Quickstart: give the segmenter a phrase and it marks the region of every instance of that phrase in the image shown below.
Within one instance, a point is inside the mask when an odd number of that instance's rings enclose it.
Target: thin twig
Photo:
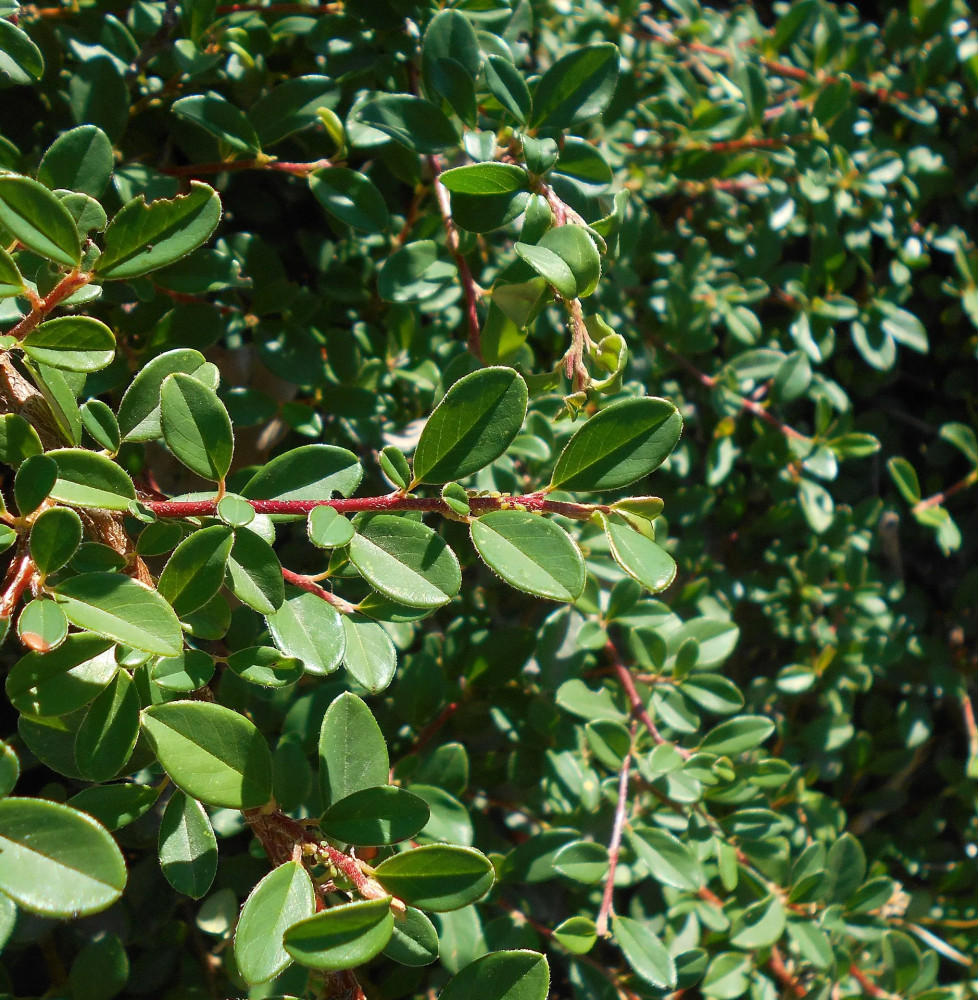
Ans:
[[[601,905],[596,921],[596,931],[599,937],[607,937],[609,920],[613,914],[614,881],[619,858],[627,805],[630,768],[637,723],[633,721],[631,728],[629,749],[623,760],[619,780],[618,793],[611,839],[609,846],[609,867],[606,875]]]
[[[942,505],[948,499],[958,493],[978,483],[978,469],[973,469],[967,475],[944,490],[919,501],[911,508],[912,513],[916,514],[931,508]]]
[[[192,177],[230,172],[238,172],[248,170],[269,170],[287,173],[296,176],[307,176],[316,171],[334,166],[332,161],[326,158],[308,162],[298,162],[280,161],[273,158],[260,156],[245,159],[210,162],[161,167],[157,168],[163,174],[179,177]]]
[[[92,274],[73,270],[63,277],[45,297],[34,300],[31,312],[6,333],[17,340],[21,339],[34,329],[51,311],[80,288],[89,283],[92,278]]]
[[[780,949],[775,945],[771,949],[768,965],[777,980],[797,998],[802,998],[806,996],[808,991],[792,974],[787,967]]]
[[[356,606],[325,589],[308,577],[289,570],[283,567],[282,574],[285,581],[320,598],[333,606],[342,614],[350,615],[356,612]]]

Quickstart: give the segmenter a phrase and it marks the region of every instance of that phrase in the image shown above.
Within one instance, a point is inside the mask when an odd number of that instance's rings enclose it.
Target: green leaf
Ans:
[[[0,222],[21,244],[41,257],[67,267],[77,266],[81,259],[80,238],[73,219],[60,200],[41,183],[15,174],[0,175]]]
[[[124,206],[114,217],[106,230],[103,252],[96,265],[95,271],[102,279],[121,280],[137,277],[171,264],[189,254],[207,241],[221,219],[221,202],[215,191],[207,185],[192,180],[190,193],[171,199],[157,199],[148,205],[142,196]]]
[[[186,649],[178,656],[160,658],[151,668],[150,675],[154,683],[165,691],[171,691],[185,694],[205,686],[211,679],[215,671],[215,663],[211,656],[201,650]]]
[[[169,448],[180,461],[202,478],[217,482],[223,481],[230,467],[234,444],[232,425],[226,409],[216,393],[190,375],[176,373],[165,377],[161,392],[161,422],[164,438]]]
[[[47,917],[79,917],[102,911],[119,899],[126,882],[126,867],[121,853],[109,833],[92,818],[65,805],[40,799],[6,798],[0,801],[0,889],[23,909]]]
[[[450,61],[471,80],[478,74],[481,61],[479,38],[468,17],[461,10],[442,10],[432,17],[425,31],[421,49],[422,83],[429,94],[440,94],[437,84],[437,70],[444,63]]]
[[[0,299],[21,295],[24,291],[24,280],[14,260],[6,250],[0,247]]]
[[[54,593],[70,621],[78,627],[140,650],[162,656],[177,656],[182,648],[182,635],[178,619],[169,604],[156,592],[121,574],[110,572],[97,572],[83,574],[64,581],[55,588]]]
[[[589,419],[572,437],[558,457],[550,486],[576,492],[602,491],[624,487],[647,475],[661,464],[672,451],[678,441],[682,427],[682,420],[675,406],[667,400],[655,397],[642,397],[616,402]]]
[[[675,561],[664,549],[627,524],[621,524],[603,514],[598,515],[605,529],[612,555],[617,563],[633,578],[653,594],[666,589],[675,579],[677,568]]]
[[[171,797],[164,810],[159,833],[159,855],[162,871],[167,881],[177,892],[199,900],[208,892],[216,874],[218,854],[216,837],[207,814],[199,802],[178,790]]]
[[[505,452],[520,430],[526,413],[527,387],[522,378],[510,368],[489,367],[473,372],[460,379],[449,389],[424,426],[414,457],[414,485],[427,482],[439,484],[464,478],[489,464]]]
[[[244,112],[214,91],[201,94],[196,94],[176,100],[170,107],[172,113],[198,125],[234,149],[246,153],[255,154],[260,151],[260,142],[253,126]]]
[[[235,597],[260,614],[269,615],[281,608],[285,599],[285,588],[281,564],[272,547],[256,532],[246,529],[240,529],[235,532],[234,546],[229,559],[230,588]]]
[[[533,93],[533,111],[531,123],[534,127],[562,129],[599,114],[608,106],[614,94],[618,78],[620,57],[617,47],[610,42],[578,47],[555,62],[546,72],[537,84]]]
[[[277,647],[286,655],[300,659],[309,673],[319,675],[328,674],[337,669],[342,661],[346,644],[346,634],[339,614],[334,607],[314,594],[291,590],[279,609],[266,617],[270,633]]]
[[[461,585],[461,572],[457,558],[440,535],[422,523],[399,516],[380,514],[371,517],[362,524],[349,545],[350,560],[364,578],[372,587],[392,600],[411,607],[434,608],[445,604],[458,593]]]
[[[72,963],[69,980],[73,1000],[109,1000],[122,992],[129,979],[130,969],[128,958],[122,942],[116,934],[108,933],[85,944]]]
[[[41,51],[31,39],[27,33],[6,19],[7,11],[0,21],[0,79],[9,80],[12,85],[28,86],[41,79],[44,71],[44,61]]]
[[[131,756],[139,733],[139,698],[134,684],[128,672],[120,669],[109,684],[93,701],[75,737],[75,758],[79,771],[89,780],[97,782],[108,781],[120,772]]]
[[[43,453],[43,447],[37,432],[33,425],[19,414],[9,413],[0,416],[0,461],[15,468],[28,458]]]
[[[910,348],[923,354],[928,353],[929,345],[926,329],[919,318],[906,310],[898,308],[887,303],[884,310],[883,303],[875,303],[883,312],[883,317],[881,321],[881,329],[895,340]]]
[[[60,607],[52,600],[45,597],[41,597],[29,601],[23,608],[17,620],[17,634],[23,645],[32,650],[49,651],[60,645],[68,634],[68,621]]]
[[[176,785],[189,795],[207,804],[236,809],[256,808],[265,804],[271,796],[271,755],[265,739],[251,721],[234,711],[216,704],[204,702],[175,701],[146,708],[142,713],[142,726],[162,766]]]
[[[675,989],[677,982],[677,973],[675,962],[662,942],[645,924],[631,918],[615,916],[612,922],[612,936],[622,951],[629,965],[640,977],[658,988],[668,990]]]
[[[349,969],[363,964],[380,953],[390,940],[393,930],[393,918],[389,898],[358,901],[337,905],[292,925],[284,934],[284,948],[292,958],[306,967],[327,970]]]
[[[97,398],[93,398],[86,401],[80,409],[80,414],[83,428],[90,435],[97,445],[114,454],[118,451],[121,445],[121,434],[115,414],[107,404]]]
[[[746,715],[719,724],[705,735],[698,748],[702,752],[720,755],[736,755],[754,749],[767,739],[774,731],[774,723],[765,717]]]
[[[486,82],[489,91],[509,114],[520,124],[524,124],[530,116],[532,105],[530,92],[522,74],[508,59],[498,55],[489,55],[484,66]]]
[[[103,193],[110,180],[114,166],[113,144],[98,126],[87,124],[68,130],[58,137],[45,153],[38,168],[37,179],[50,189],[66,189],[70,191],[83,193],[98,199]]]
[[[7,676],[5,688],[8,699],[20,713],[37,716],[57,716],[67,714],[93,701],[112,680],[118,669],[113,653],[111,642],[90,634],[72,634],[57,649],[48,652],[32,651],[15,663]]]
[[[108,457],[83,449],[72,448],[49,451],[45,457],[53,460],[57,467],[57,479],[50,492],[53,499],[75,506],[125,511],[136,497],[135,489],[132,481],[122,468]]]
[[[520,510],[500,510],[488,513],[472,521],[470,528],[473,543],[480,556],[492,570],[513,587],[541,597],[567,602],[576,600],[584,590],[586,571],[582,555],[577,545],[562,528],[541,516]]]
[[[528,176],[524,170],[512,164],[489,162],[462,166],[444,171],[439,176],[439,180],[450,192],[473,195],[492,195],[507,194],[528,189]]]
[[[609,857],[607,848],[603,845],[590,841],[579,840],[563,846],[555,855],[553,861],[554,869],[570,879],[586,884],[599,884],[607,873],[609,866]]]
[[[972,464],[978,466],[978,437],[970,426],[957,422],[950,422],[942,425],[939,430],[939,436],[962,452]]]
[[[452,122],[437,106],[422,98],[406,94],[389,94],[376,97],[360,106],[357,114],[359,121],[387,135],[414,152],[424,154],[433,154],[459,145],[459,137]]]
[[[34,512],[53,490],[58,477],[58,468],[56,462],[47,455],[32,455],[24,460],[14,475],[14,498],[21,515],[26,516]]]
[[[111,831],[127,826],[146,813],[158,800],[159,788],[130,783],[108,785],[94,786],[84,789],[69,800],[68,804],[92,816]]]
[[[598,249],[591,237],[583,227],[573,224],[568,224],[548,230],[536,244],[517,242],[514,248],[520,257],[551,284],[565,300],[587,297],[595,291],[601,274],[601,262]]]
[[[378,275],[377,288],[379,296],[386,301],[396,303],[406,303],[421,302],[438,294],[455,281],[457,276],[457,266],[448,259],[444,251],[433,240],[420,240],[408,244],[395,251],[385,262]]]
[[[628,831],[628,839],[637,857],[644,862],[651,876],[661,884],[685,891],[695,892],[705,884],[704,874],[698,860],[682,841],[666,831],[651,827],[636,827]]]
[[[355,455],[348,450],[328,445],[312,444],[296,448],[274,458],[256,473],[241,492],[247,499],[301,500],[321,500],[331,498],[334,493],[347,498],[355,491],[363,476],[363,469]]]
[[[345,644],[343,662],[346,670],[356,681],[370,693],[375,694],[385,689],[393,679],[396,667],[396,652],[392,641],[382,625],[359,615],[347,615],[342,617],[342,624],[345,634]]]
[[[550,980],[549,966],[545,957],[537,952],[525,950],[496,951],[482,957],[468,965],[451,979],[440,994],[439,1000],[544,1000],[549,996]]]
[[[596,926],[592,919],[582,916],[574,916],[564,921],[555,928],[553,934],[556,941],[566,950],[572,954],[585,954],[592,949],[597,940]]]
[[[385,860],[375,871],[375,877],[392,895],[420,909],[441,912],[459,909],[483,898],[492,886],[495,878],[492,865],[484,855],[474,849],[452,845],[432,844],[403,852]]]
[[[20,764],[16,752],[6,743],[0,743],[0,798],[5,797],[13,790],[20,776]]]
[[[340,695],[331,703],[323,718],[319,740],[320,779],[323,802],[329,803],[337,802],[359,791],[388,784],[390,766],[386,742],[372,713],[365,703],[355,695],[348,692]]]
[[[109,366],[115,356],[115,338],[113,332],[102,322],[88,316],[64,316],[42,323],[32,331],[20,342],[26,354],[38,362],[52,367],[75,372],[93,372]]]
[[[313,545],[323,548],[334,548],[347,546],[355,535],[355,529],[350,521],[331,507],[323,505],[314,508],[309,514],[307,520],[307,526],[309,538]]]
[[[439,958],[439,940],[438,933],[430,919],[420,910],[408,906],[403,917],[395,920],[392,937],[383,951],[385,956],[402,965],[413,967],[421,967],[432,963]]]
[[[385,231],[390,225],[389,211],[383,197],[372,181],[361,173],[342,167],[332,167],[309,174],[309,185],[314,196],[324,209],[345,224],[368,233]]]
[[[163,436],[160,415],[162,385],[167,376],[179,372],[191,375],[213,388],[217,385],[216,370],[198,351],[187,349],[177,349],[160,355],[152,359],[138,372],[126,391],[119,406],[118,421],[124,439],[131,441],[145,441],[157,439]]]
[[[247,984],[264,983],[283,972],[293,961],[283,945],[284,934],[295,924],[312,916],[315,911],[315,893],[311,879],[302,863],[289,861],[274,869],[255,886],[244,905],[236,927],[234,939],[234,954],[239,973]]]
[[[431,812],[425,800],[404,789],[391,785],[381,785],[362,789],[334,802],[327,808],[318,825],[326,835],[334,840],[358,846],[381,846],[393,844],[415,837],[427,824]]]
[[[766,948],[774,944],[780,939],[786,928],[786,916],[785,909],[781,902],[775,895],[771,895],[745,908],[733,921],[730,932],[730,943],[736,947],[745,949]]]
[[[335,83],[329,77],[318,75],[306,75],[286,79],[256,101],[248,110],[248,117],[264,149],[295,133],[320,124],[320,110],[334,108],[338,95]]]
[[[38,571],[45,575],[55,572],[65,566],[75,553],[82,539],[82,525],[80,517],[74,510],[56,507],[42,512],[32,524],[29,543],[31,556]]]
[[[221,588],[234,541],[233,530],[224,525],[213,525],[192,533],[177,546],[159,577],[158,590],[181,618],[205,605]]]
[[[277,649],[269,646],[255,646],[236,651],[229,656],[227,662],[228,668],[248,682],[270,688],[284,687],[297,682],[305,671],[303,662],[296,658],[283,656]]]

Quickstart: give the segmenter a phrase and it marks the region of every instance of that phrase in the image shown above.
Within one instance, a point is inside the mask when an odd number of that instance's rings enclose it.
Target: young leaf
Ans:
[[[121,895],[126,882],[126,864],[114,840],[96,820],[66,805],[41,799],[10,798],[0,799],[0,889],[26,911],[49,917],[78,917],[100,912],[115,902]]]
[[[380,514],[369,518],[360,527],[350,544],[350,560],[370,585],[390,599],[410,607],[435,608],[447,603],[459,591],[461,584],[461,571],[456,557],[440,535],[422,523],[402,517]]]
[[[471,848],[438,844],[432,844],[403,852],[387,859],[376,869],[375,878],[396,897],[420,909],[441,912],[459,909],[483,898],[492,886],[495,877],[492,865],[484,855]]]
[[[81,259],[80,238],[72,216],[57,197],[42,184],[29,178],[13,174],[2,174],[0,178],[0,222],[19,242],[42,258],[67,267],[77,266]]]
[[[415,837],[427,824],[431,812],[425,800],[404,789],[391,785],[381,785],[362,789],[334,802],[327,808],[318,825],[326,835],[335,840],[359,846],[381,846],[393,844]]]
[[[234,542],[234,532],[225,525],[213,525],[193,532],[177,546],[160,575],[158,583],[158,592],[170,603],[178,617],[182,617],[202,607],[216,594],[223,584],[228,561]]]
[[[26,354],[38,362],[52,367],[75,372],[93,372],[107,367],[115,357],[115,338],[113,332],[103,323],[88,316],[64,316],[42,323],[32,331],[20,342]]]
[[[477,997],[481,1000],[545,1000],[549,996],[550,974],[547,959],[537,952],[526,950],[496,951],[477,959],[457,973],[448,983],[440,995],[439,1000],[467,1000]]]
[[[161,425],[167,445],[177,458],[200,477],[217,482],[223,481],[230,467],[234,444],[232,425],[226,409],[215,392],[188,374],[176,373],[166,377],[161,388]]]
[[[633,578],[643,585],[650,593],[655,594],[667,588],[675,578],[677,570],[676,563],[666,551],[638,531],[601,513],[599,517],[605,529],[611,552],[616,562]]]
[[[128,672],[119,669],[110,683],[92,703],[76,735],[75,744],[75,759],[80,772],[90,781],[103,782],[115,777],[131,757],[139,732],[139,698],[134,684]]]
[[[332,702],[324,716],[319,737],[320,778],[322,797],[325,803],[337,802],[361,790],[388,784],[390,767],[386,742],[371,711],[361,699],[351,693],[343,693]]]
[[[559,59],[549,68],[537,84],[533,93],[533,111],[531,122],[533,126],[551,129],[562,129],[601,113],[611,101],[617,84],[620,58],[617,47],[610,42],[580,47]]]
[[[667,400],[655,397],[639,397],[614,403],[592,417],[577,431],[564,448],[557,461],[550,486],[574,492],[604,491],[624,487],[645,476],[659,466],[672,451],[678,441],[682,427],[682,420],[675,406]]]
[[[142,726],[162,766],[176,785],[189,795],[207,804],[235,809],[250,809],[264,805],[271,797],[271,754],[264,738],[251,721],[233,710],[208,702],[175,701],[143,709],[141,720]]]
[[[504,453],[521,428],[526,413],[527,399],[526,382],[510,368],[488,367],[471,373],[458,380],[448,391],[425,424],[414,457],[414,485],[427,482],[439,484],[464,478],[489,464]]]
[[[577,545],[562,528],[541,516],[520,510],[501,510],[488,513],[472,521],[470,530],[473,543],[479,554],[489,567],[513,587],[541,597],[568,602],[576,600],[583,592],[586,576],[584,561]]]
[[[339,614],[334,607],[317,596],[303,591],[291,590],[278,610],[266,616],[269,631],[278,649],[286,655],[300,659],[309,673],[319,675],[331,673],[339,667],[345,653],[346,635]]]
[[[293,924],[284,934],[284,948],[293,959],[306,967],[324,970],[337,970],[353,968],[366,962],[380,953],[390,940],[394,923],[389,898],[357,901],[333,906],[313,916]]]
[[[216,874],[218,857],[217,841],[207,813],[199,802],[178,790],[172,795],[165,808],[159,830],[159,857],[164,877],[177,892],[195,899],[200,899],[208,892]]]
[[[192,180],[190,193],[171,199],[158,199],[149,204],[141,197],[125,205],[110,222],[105,234],[104,249],[95,269],[100,278],[115,280],[129,279],[143,275],[179,260],[206,242],[222,217],[220,199],[212,187]]]
[[[55,599],[59,601],[69,620],[78,627],[140,650],[162,656],[177,656],[182,648],[182,634],[178,619],[169,604],[156,592],[119,573],[95,572],[76,576],[62,582],[54,590]]]
[[[264,983],[283,972],[293,962],[283,945],[284,935],[289,928],[315,913],[315,894],[311,879],[304,866],[299,862],[289,861],[276,868],[262,879],[254,888],[243,906],[235,931],[234,952],[238,970],[245,982],[252,984]]]

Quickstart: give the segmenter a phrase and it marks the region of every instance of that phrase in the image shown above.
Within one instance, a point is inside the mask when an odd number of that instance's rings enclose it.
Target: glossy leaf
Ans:
[[[0,222],[20,243],[41,257],[67,267],[76,266],[81,260],[80,238],[73,219],[60,200],[43,185],[29,178],[13,174],[0,175]]]
[[[385,689],[394,677],[397,659],[393,644],[383,626],[360,615],[345,615],[342,619],[342,625],[345,635],[343,662],[348,673],[368,692],[375,694]]]
[[[176,701],[143,709],[141,724],[163,767],[176,785],[189,795],[207,804],[237,809],[257,808],[267,802],[271,794],[271,755],[265,739],[250,720],[228,708],[213,703]]]
[[[601,113],[610,102],[616,87],[619,70],[619,52],[614,44],[602,43],[579,48],[557,60],[542,77],[533,92],[533,104],[532,125],[556,129],[563,128]]]
[[[217,870],[218,852],[217,843],[209,818],[199,802],[177,790],[168,801],[161,821],[159,835],[159,859],[166,881],[178,892],[196,899],[203,897],[210,888]]]
[[[472,541],[479,554],[490,568],[512,586],[540,597],[567,602],[576,600],[583,592],[586,572],[579,548],[563,529],[542,516],[519,510],[499,510],[481,516],[471,523]]]
[[[628,525],[619,523],[612,517],[601,515],[611,552],[616,562],[634,579],[643,585],[649,593],[657,593],[667,588],[675,578],[677,570],[676,562],[667,552],[654,542]]]
[[[221,483],[229,470],[234,446],[232,425],[226,409],[214,391],[189,375],[176,373],[166,377],[162,384],[161,395],[161,424],[164,437],[169,448],[179,460],[200,477]]]
[[[361,482],[363,470],[355,455],[345,449],[327,445],[312,444],[295,448],[273,459],[257,472],[241,492],[248,499],[302,500],[311,499],[320,500],[329,498],[335,493],[348,498]]]
[[[208,92],[182,98],[174,102],[171,107],[172,113],[195,123],[231,147],[241,152],[253,154],[260,150],[260,143],[254,127],[243,111],[217,93]]]
[[[30,554],[38,571],[43,574],[53,573],[65,566],[74,554],[82,540],[83,531],[80,517],[75,511],[65,508],[54,507],[41,513],[32,526],[30,536]]]
[[[599,491],[624,487],[645,476],[659,466],[672,451],[678,441],[683,422],[672,403],[654,396],[624,400],[605,408],[581,426],[561,452],[554,470],[551,486],[573,491]]]
[[[347,692],[338,696],[330,705],[323,718],[319,738],[320,782],[323,802],[334,803],[363,790],[388,784],[390,766],[386,742],[372,712],[362,700],[351,693]]]
[[[100,197],[108,184],[114,167],[113,151],[111,142],[104,132],[95,125],[82,125],[65,132],[56,139],[44,154],[38,167],[37,180],[51,189],[66,189],[87,194],[94,198]]]
[[[427,824],[430,813],[427,803],[421,798],[404,789],[391,785],[381,785],[362,789],[332,803],[322,816],[319,825],[325,834],[335,840],[359,846],[379,846],[392,844],[415,837]]]
[[[284,948],[291,957],[306,967],[325,970],[335,970],[353,968],[366,962],[380,953],[390,940],[393,930],[393,919],[389,899],[370,899],[337,905],[292,925],[284,934]]]
[[[53,499],[79,507],[95,507],[110,510],[126,511],[136,496],[133,482],[120,466],[105,456],[82,449],[57,449],[47,453],[46,457],[53,460],[57,466],[57,479],[50,493]]]
[[[536,244],[517,243],[514,248],[521,258],[552,285],[563,298],[568,300],[587,297],[595,291],[601,272],[601,263],[598,249],[590,235],[580,226],[568,224],[547,231]]]
[[[615,941],[621,949],[630,967],[644,980],[661,989],[674,989],[677,982],[677,973],[675,963],[665,946],[653,932],[642,922],[626,917],[615,917],[612,922],[612,933]]]
[[[285,970],[293,961],[283,945],[284,934],[295,924],[312,916],[315,911],[315,896],[312,881],[303,865],[293,860],[281,865],[263,878],[254,888],[243,906],[235,931],[234,950],[238,970],[245,981],[250,984],[267,982]]]
[[[167,376],[179,372],[195,376],[212,388],[216,388],[216,378],[212,382],[207,376],[215,370],[198,351],[189,349],[176,349],[162,354],[149,361],[137,374],[123,396],[118,412],[119,427],[125,440],[144,441],[162,437],[163,433],[160,418],[161,392],[163,383]]]
[[[171,607],[158,593],[118,573],[97,572],[83,574],[64,581],[56,587],[54,593],[70,621],[78,627],[146,652],[166,656],[178,655],[182,647],[182,637],[179,622]]]
[[[310,188],[313,194],[326,211],[347,225],[366,232],[379,232],[388,228],[390,221],[388,208],[376,186],[364,174],[342,167],[333,167],[310,174],[309,180]]]
[[[223,584],[228,561],[234,542],[234,535],[231,529],[223,525],[215,525],[193,532],[178,545],[164,567],[158,582],[158,591],[170,604],[178,617],[182,617],[205,605],[218,591]]]
[[[494,881],[494,872],[491,864],[483,854],[471,848],[437,844],[432,844],[400,853],[381,863],[376,870],[376,879],[393,895],[420,909],[439,912],[459,909],[482,898],[490,889]]]
[[[39,363],[74,372],[94,372],[106,367],[111,363],[115,355],[115,338],[113,332],[103,323],[93,318],[84,316],[66,316],[46,321],[38,326],[25,337],[21,343],[25,353]]]
[[[404,94],[391,94],[377,97],[360,107],[358,113],[359,120],[377,130],[384,133],[412,151],[424,154],[438,153],[459,143],[459,137],[451,121],[437,106],[422,98]]]
[[[525,950],[501,951],[483,957],[468,965],[450,980],[440,995],[439,1000],[463,1000],[477,996],[486,1000],[546,1000],[549,994],[550,980],[549,966],[545,957],[537,952]]]
[[[89,781],[102,782],[116,776],[130,759],[139,733],[139,697],[130,675],[124,670],[118,670],[108,685],[92,702],[75,737],[75,759],[79,770]]]
[[[39,799],[5,798],[0,801],[0,889],[26,911],[50,917],[64,917],[86,915],[104,910],[120,897],[126,882],[126,868],[121,852],[105,829],[92,818],[65,805]]]
[[[237,599],[260,614],[270,615],[282,607],[285,600],[285,588],[281,564],[270,544],[256,532],[241,528],[235,532],[233,545],[228,564],[231,591]]]
[[[334,607],[317,596],[303,591],[290,590],[280,608],[266,617],[270,633],[278,649],[288,656],[300,659],[309,673],[320,675],[330,673],[337,669],[343,658],[346,646],[346,634],[339,614]]]
[[[425,425],[414,456],[414,483],[440,483],[464,478],[492,462],[504,452],[521,428],[526,411],[527,399],[526,382],[511,369],[490,367],[472,373],[460,379],[450,388]]]

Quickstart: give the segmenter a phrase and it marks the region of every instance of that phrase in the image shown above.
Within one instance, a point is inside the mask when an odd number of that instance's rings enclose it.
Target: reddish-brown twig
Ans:
[[[73,270],[63,277],[44,298],[35,298],[31,312],[17,323],[14,327],[7,331],[8,335],[20,340],[37,326],[48,314],[77,290],[90,282],[93,276],[89,273]]]
[[[609,866],[605,879],[602,900],[596,922],[596,931],[599,937],[607,937],[609,920],[613,915],[613,905],[614,883],[620,852],[622,835],[627,807],[632,749],[636,732],[637,725],[633,720],[630,736],[631,741],[628,753],[623,758],[619,780],[618,793],[611,839],[609,845]]]
[[[356,612],[356,607],[338,596],[321,587],[313,580],[306,576],[298,574],[283,567],[282,574],[285,581],[320,598],[333,606],[342,614],[352,614]]]

